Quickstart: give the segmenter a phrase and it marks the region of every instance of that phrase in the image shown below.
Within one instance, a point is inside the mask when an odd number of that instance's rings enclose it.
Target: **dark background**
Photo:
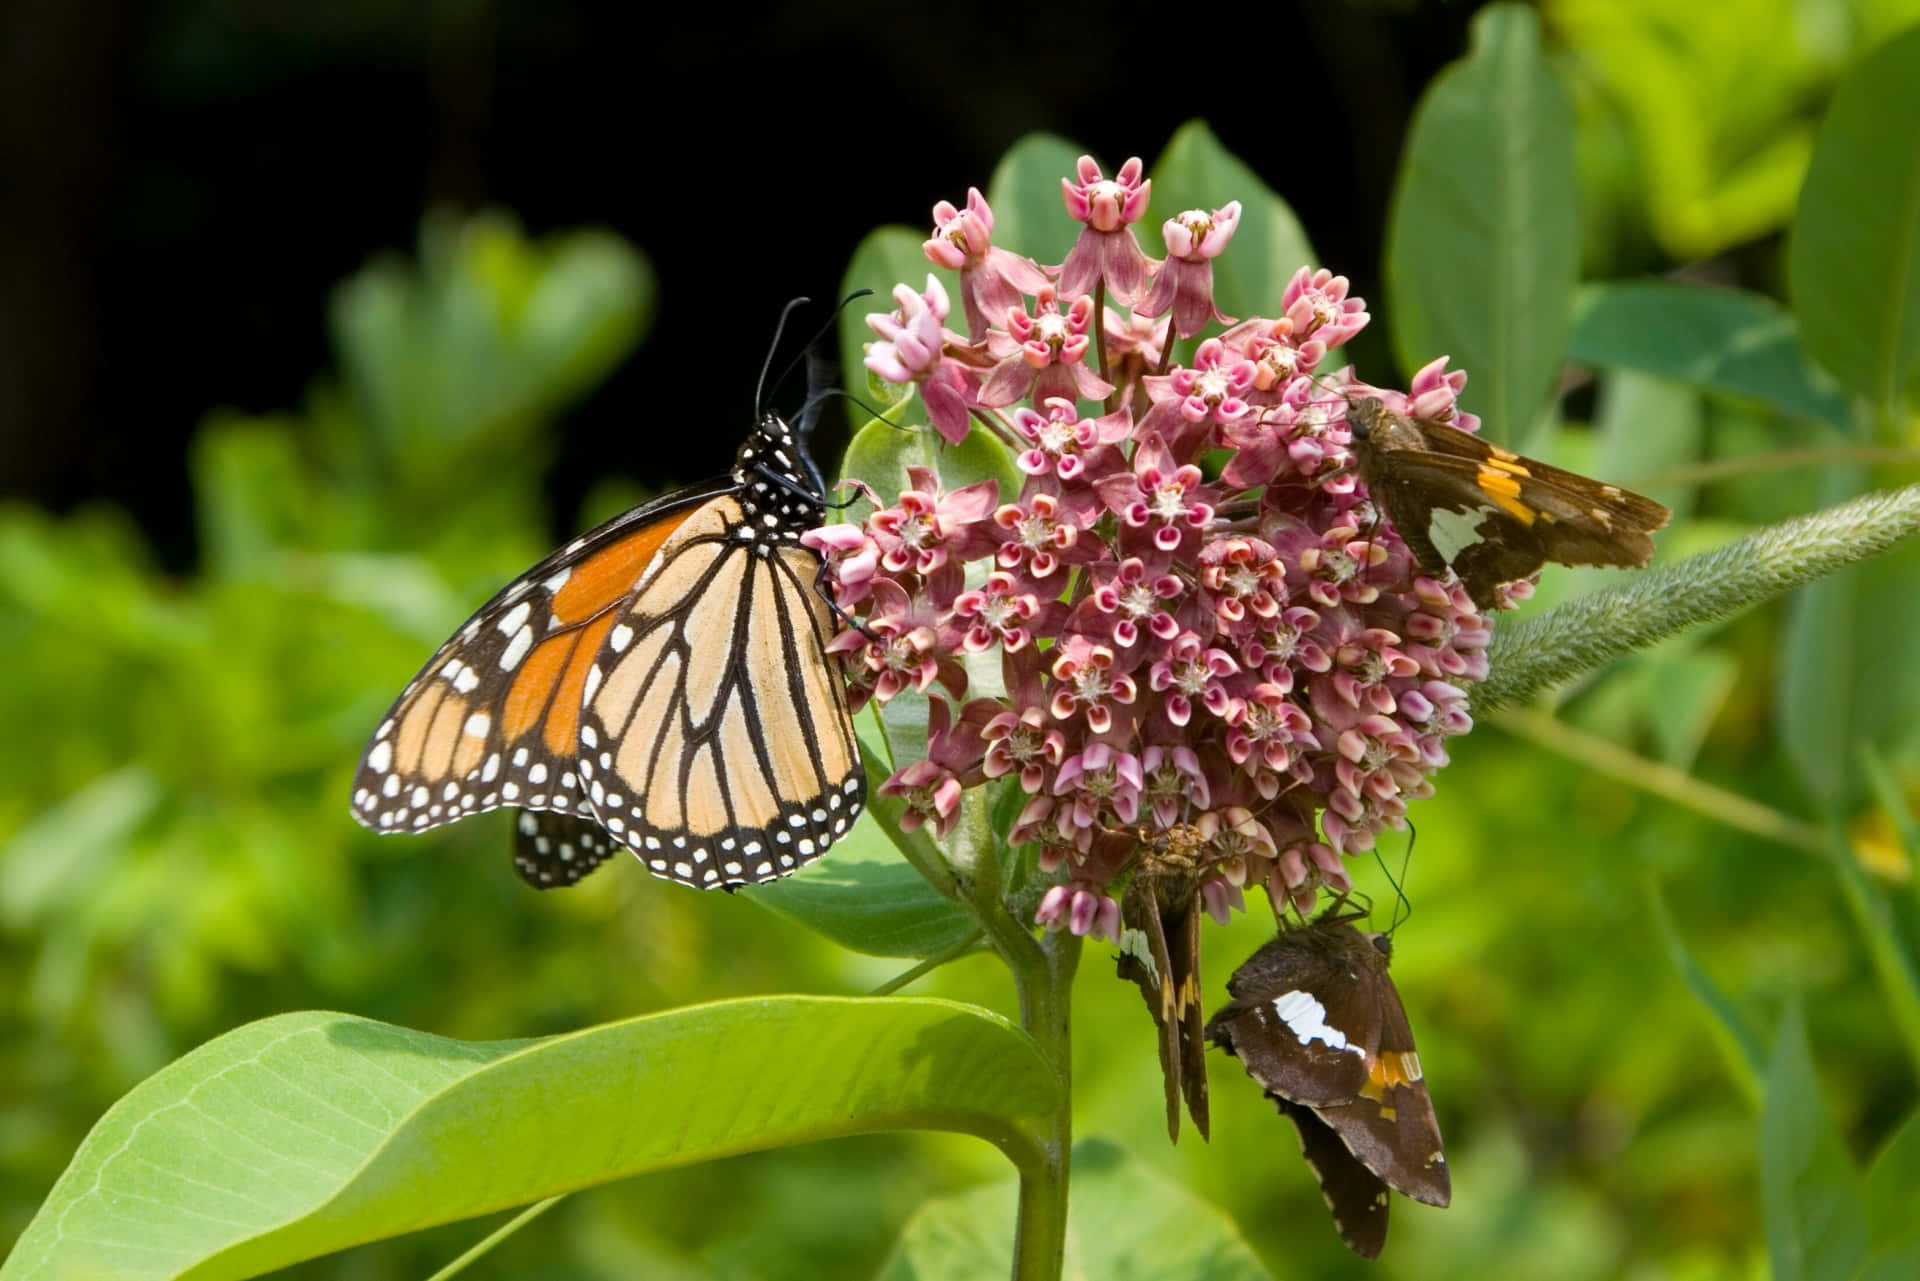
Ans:
[[[297,406],[310,379],[329,366],[324,302],[329,287],[381,251],[410,251],[424,209],[504,206],[534,231],[602,223],[638,244],[659,273],[659,313],[641,352],[566,419],[552,495],[566,513],[593,480],[614,471],[657,486],[723,470],[749,412],[754,375],[780,304],[793,294],[832,295],[857,241],[882,222],[929,226],[931,204],[985,184],[1005,147],[1031,130],[1054,131],[1089,147],[1110,172],[1130,154],[1152,161],[1181,121],[1200,116],[1294,206],[1328,265],[1377,297],[1379,236],[1409,110],[1431,75],[1465,48],[1469,5],[1380,6],[1339,0],[1240,7],[1026,5],[997,16],[991,6],[672,6],[670,26],[629,6],[489,0],[401,4],[194,0],[165,4],[10,0],[0,11],[0,493],[64,510],[98,496],[130,509],[174,569],[195,558],[183,449],[201,416],[217,405],[258,413]]]

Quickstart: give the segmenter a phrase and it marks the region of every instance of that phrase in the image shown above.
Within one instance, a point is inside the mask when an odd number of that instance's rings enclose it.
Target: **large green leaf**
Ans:
[[[825,858],[815,860],[787,879],[741,891],[744,895],[772,911],[802,923],[846,947],[872,956],[927,957],[947,950],[978,929],[977,921],[964,907],[943,897],[901,854],[869,811]]]
[[[1793,298],[1808,348],[1843,384],[1884,411],[1892,411],[1920,359],[1920,26],[1890,41],[1841,82],[1816,142],[1792,228],[1788,267]]]
[[[1226,1214],[1112,1144],[1093,1139],[1076,1147],[1073,1155],[1072,1196],[1064,1274],[1071,1277],[1124,1279],[1128,1281],[1264,1281],[1269,1275]],[[879,1281],[977,1281],[1009,1275],[1012,1242],[1004,1226],[1012,1221],[1018,1182],[1009,1180],[929,1203],[910,1220],[893,1257],[879,1275]]]
[[[1875,559],[1842,570],[1798,592],[1782,644],[1779,711],[1782,742],[1805,784],[1829,812],[1846,812],[1865,795],[1858,754],[1861,743],[1870,744],[1888,758],[1898,759],[1915,744],[1920,720],[1920,665],[1913,661],[1911,638],[1920,632],[1920,594],[1911,589],[1920,574],[1920,543],[1908,542]],[[1837,491],[1848,478],[1838,473],[1831,479]]]
[[[988,1011],[940,1000],[782,997],[718,1002],[534,1041],[463,1043],[336,1013],[287,1014],[244,1027],[199,1048],[135,1088],[101,1118],[17,1245],[0,1277],[244,1277],[353,1245],[533,1201],[640,1173],[770,1147],[888,1129],[935,1128],[975,1134],[1020,1153],[1028,1142],[1022,1122],[1055,1106],[1059,1081],[1026,1034]]]
[[[908,466],[923,466],[933,470],[947,493],[988,478],[997,482],[999,503],[1012,502],[1019,494],[1023,480],[1010,449],[997,437],[976,427],[958,446],[949,446],[930,426],[906,427],[875,419],[858,430],[849,445],[843,465],[843,476],[863,480],[877,492],[883,503],[891,504],[908,486]],[[847,509],[845,519],[859,521],[871,513],[871,506],[861,499]]]
[[[1823,1094],[1808,1047],[1804,1017],[1796,1003],[1783,1019],[1765,1082],[1765,1099],[1760,1124],[1761,1191],[1773,1281],[1819,1281],[1847,1277],[1861,1261],[1868,1243],[1868,1226],[1857,1179],[1841,1139],[1828,1117]]]
[[[1645,280],[1582,286],[1575,298],[1568,358],[1583,364],[1652,374],[1759,402],[1783,413],[1827,424],[1842,433],[1851,430],[1851,409],[1844,391],[1808,357],[1793,315],[1767,297],[1742,291],[1665,281]]]
[[[1550,401],[1565,348],[1570,304],[1578,270],[1579,216],[1574,158],[1574,120],[1569,100],[1541,53],[1538,17],[1525,7],[1499,3],[1474,19],[1472,53],[1436,77],[1415,114],[1391,211],[1386,273],[1394,349],[1408,373],[1443,353],[1472,376],[1463,404],[1486,419],[1488,439],[1507,442],[1523,441]]]
[[[993,244],[1044,264],[1060,264],[1083,229],[1065,210],[1061,181],[1075,180],[1077,159],[1089,149],[1052,134],[1032,133],[1013,143],[996,167],[986,192],[995,220]],[[1104,174],[1111,179],[1127,156],[1101,157]],[[962,197],[954,197],[956,206],[965,203]]]
[[[1195,120],[1180,127],[1152,169],[1153,197],[1149,214],[1142,222],[1144,247],[1157,256],[1165,251],[1158,229],[1164,221],[1188,209],[1215,210],[1236,199],[1242,203],[1241,218],[1229,247],[1215,262],[1215,293],[1218,310],[1239,320],[1255,315],[1277,316],[1285,286],[1300,267],[1319,265],[1301,224],[1286,202],[1224,146],[1204,122]]]

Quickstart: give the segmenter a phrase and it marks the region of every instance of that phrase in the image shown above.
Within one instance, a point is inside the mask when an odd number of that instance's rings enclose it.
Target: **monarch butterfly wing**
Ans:
[[[592,819],[561,812],[524,810],[518,816],[515,833],[514,863],[517,874],[535,889],[560,888],[574,884],[612,855],[621,846]]]
[[[655,875],[699,888],[729,888],[786,876],[845,834],[863,806],[865,780],[836,661],[823,648],[832,631],[830,614],[814,587],[819,560],[797,543],[758,539],[736,497],[722,495],[689,518],[663,549],[656,569],[608,638],[589,681],[581,725],[581,770],[597,820],[636,851]]]
[[[478,610],[404,688],[363,754],[353,787],[352,812],[362,824],[379,832],[418,831],[503,805],[590,816],[574,767],[580,705],[587,672],[618,611],[674,529],[731,481],[724,478],[671,493],[616,517],[573,541],[515,580]]]

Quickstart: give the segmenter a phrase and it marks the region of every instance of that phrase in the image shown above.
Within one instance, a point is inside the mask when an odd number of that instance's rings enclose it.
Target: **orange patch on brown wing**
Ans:
[[[547,709],[553,689],[578,639],[574,633],[564,633],[549,638],[533,650],[522,663],[502,707],[501,730],[503,744],[510,745],[535,726]]]
[[[1481,492],[1512,514],[1524,524],[1531,525],[1538,514],[1520,499],[1520,484],[1518,479],[1508,471],[1494,467],[1484,467],[1476,474],[1476,482]]]
[[[1408,1051],[1382,1054],[1369,1064],[1367,1084],[1361,1090],[1361,1095],[1377,1101],[1383,1099],[1387,1091],[1398,1086],[1410,1085],[1421,1080],[1423,1075],[1417,1053]]]
[[[562,626],[576,624],[606,609],[632,590],[667,538],[700,506],[659,518],[577,564],[552,599],[551,610]]]
[[[554,694],[554,702],[545,722],[544,741],[549,751],[557,756],[571,756],[574,752],[587,675],[617,617],[615,613],[609,612],[577,633],[577,645]]]

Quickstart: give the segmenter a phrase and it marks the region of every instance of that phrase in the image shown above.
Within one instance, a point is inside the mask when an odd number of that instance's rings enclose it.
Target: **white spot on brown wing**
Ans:
[[[489,756],[481,772],[481,781],[485,783],[492,783],[497,776],[501,765],[501,755],[496,752]]]
[[[396,774],[388,774],[382,785],[381,794],[390,799],[398,796],[401,786],[400,776]]]
[[[624,622],[613,628],[608,637],[608,643],[616,653],[624,652],[630,644],[634,635],[633,628]]]
[[[510,641],[500,656],[498,664],[502,671],[514,671],[531,649],[533,642],[533,633],[531,628],[523,625],[511,635]]]
[[[1343,1050],[1365,1058],[1365,1047],[1350,1043],[1345,1033],[1327,1023],[1325,1006],[1310,993],[1298,990],[1293,990],[1273,999],[1270,1004],[1302,1046],[1319,1039],[1331,1048]]]
[[[571,567],[564,567],[547,579],[543,581],[542,586],[548,593],[556,593],[564,586],[571,576]]]
[[[530,783],[537,786],[545,783],[548,773],[547,767],[544,763],[536,762],[528,769],[527,778]]]
[[[512,636],[526,626],[531,614],[531,603],[523,601],[497,622],[496,627],[503,635]]]
[[[391,766],[392,756],[392,743],[386,739],[376,743],[367,756],[367,766],[378,773],[386,773]]]
[[[426,786],[415,786],[410,798],[411,807],[418,808],[426,806],[430,800],[430,794]]]
[[[478,738],[484,738],[488,733],[491,727],[491,717],[483,712],[475,712],[468,717],[464,725],[464,730],[467,735]]]

